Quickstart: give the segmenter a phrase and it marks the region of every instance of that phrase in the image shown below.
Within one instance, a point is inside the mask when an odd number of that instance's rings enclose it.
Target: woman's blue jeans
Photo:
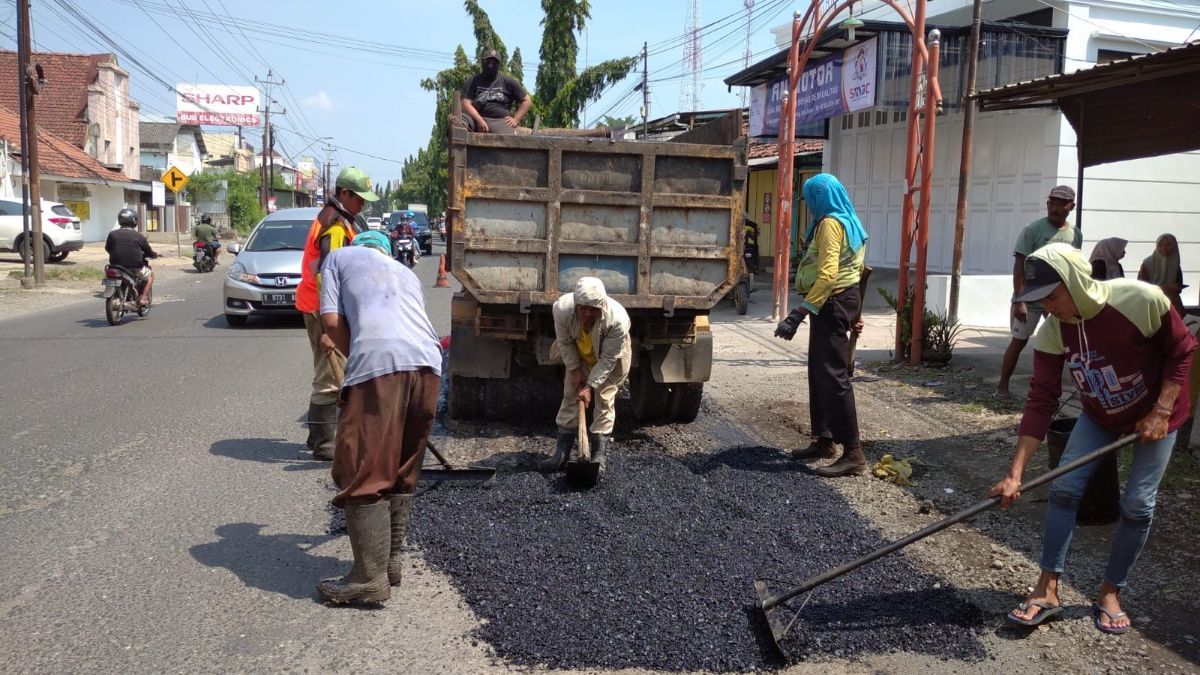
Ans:
[[[1119,504],[1120,519],[1114,535],[1108,564],[1104,576],[1106,581],[1119,588],[1125,587],[1130,572],[1146,541],[1153,515],[1158,486],[1168,464],[1177,432],[1173,432],[1157,442],[1138,442],[1134,444],[1131,471]],[[1077,508],[1089,481],[1098,466],[1098,462],[1092,462],[1054,480],[1050,487],[1045,523],[1041,570],[1058,574],[1064,570],[1065,560],[1075,526]],[[1120,434],[1104,430],[1084,414],[1078,418],[1059,463],[1066,464],[1117,439]]]

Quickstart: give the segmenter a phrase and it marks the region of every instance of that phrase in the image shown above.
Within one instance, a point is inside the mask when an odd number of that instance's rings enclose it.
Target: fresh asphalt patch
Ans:
[[[503,469],[487,487],[448,483],[419,493],[409,537],[435,569],[445,573],[483,623],[476,633],[502,658],[516,664],[571,668],[639,668],[724,671],[767,668],[781,664],[755,602],[753,580],[766,578],[794,584],[887,543],[828,483],[803,472],[776,448],[740,447],[717,453],[669,457],[634,442],[617,441],[606,474],[595,489],[582,492],[568,489],[561,475]],[[935,576],[917,569],[901,553],[884,558],[818,588],[785,644],[792,659],[819,659],[904,651],[973,662],[986,656],[976,635],[984,614]]]

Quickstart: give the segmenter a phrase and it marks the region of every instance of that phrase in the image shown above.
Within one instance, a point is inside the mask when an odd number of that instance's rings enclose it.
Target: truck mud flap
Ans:
[[[693,344],[657,345],[650,354],[650,371],[655,382],[664,384],[685,383],[700,383],[708,381],[711,375],[713,352],[712,336],[709,331],[697,332]]]
[[[507,341],[478,336],[470,326],[452,326],[450,366],[451,375],[465,377],[505,379],[510,376],[512,358],[512,345]]]

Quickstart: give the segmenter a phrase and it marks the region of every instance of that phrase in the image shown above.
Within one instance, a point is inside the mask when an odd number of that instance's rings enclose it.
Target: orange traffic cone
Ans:
[[[447,274],[446,267],[446,259],[444,254],[441,254],[439,261],[439,266],[436,281],[434,285],[436,287],[449,287],[450,285]]]

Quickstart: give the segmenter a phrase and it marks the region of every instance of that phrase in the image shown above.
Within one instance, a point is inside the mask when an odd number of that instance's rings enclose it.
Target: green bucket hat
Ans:
[[[367,174],[356,167],[347,167],[339,173],[335,183],[336,187],[350,190],[368,202],[374,202],[380,198],[372,190],[371,180]]]

